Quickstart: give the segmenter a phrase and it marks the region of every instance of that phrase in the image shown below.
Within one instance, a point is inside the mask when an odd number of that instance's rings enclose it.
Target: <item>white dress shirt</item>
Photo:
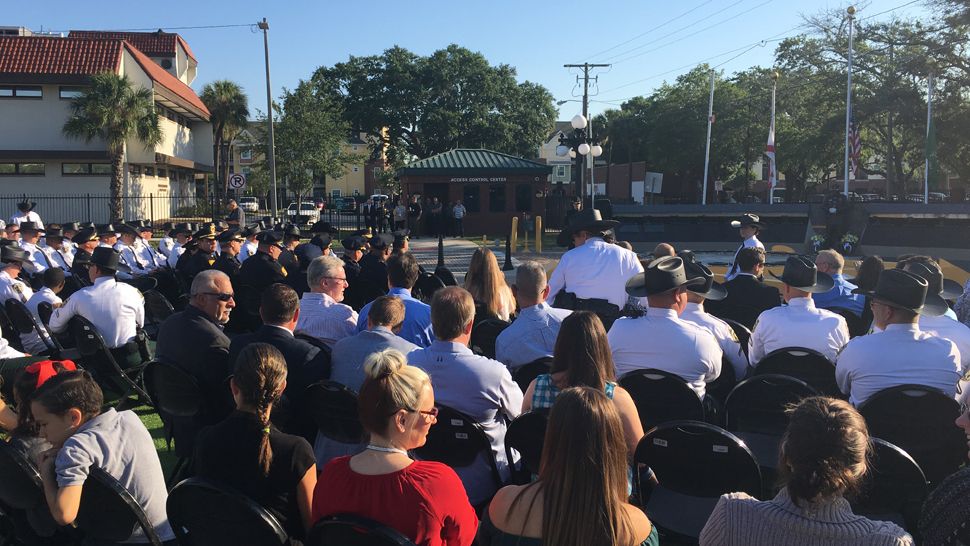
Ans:
[[[49,324],[52,332],[59,333],[67,331],[69,320],[76,315],[82,316],[90,321],[101,335],[109,348],[116,348],[124,345],[135,338],[138,328],[144,326],[144,300],[140,292],[130,284],[118,283],[113,277],[100,277],[95,280],[93,285],[84,288],[73,294],[61,308],[55,310]]]
[[[175,269],[179,258],[185,251],[184,247],[180,243],[176,241],[170,251],[167,258],[167,263],[170,268]]]
[[[691,322],[708,330],[717,340],[724,355],[731,364],[735,374],[735,379],[740,382],[747,374],[748,360],[733,329],[724,321],[706,312],[702,303],[688,302],[684,311],[680,316],[680,319]]]
[[[42,273],[48,269],[52,264],[48,256],[44,253],[39,245],[21,240],[19,242],[19,246],[28,253],[29,259],[34,266],[37,273]]]
[[[38,309],[40,302],[47,302],[53,305],[62,303],[62,299],[49,288],[47,287],[43,287],[32,295],[27,301],[26,306],[38,321],[40,321]]]
[[[70,270],[73,264],[74,253],[69,250],[64,246],[59,250],[48,246],[43,248],[43,250],[53,264],[65,271],[65,275],[70,275]]]
[[[44,225],[38,213],[31,211],[24,213],[19,211],[11,217],[7,224],[13,224],[20,226],[21,223],[31,221],[35,222],[38,228],[42,230],[44,229]]]
[[[500,333],[496,340],[496,359],[512,370],[539,359],[552,356],[562,321],[573,311],[554,308],[545,303],[541,303],[522,309],[514,321]]]
[[[120,253],[120,263],[128,266],[131,271],[127,272],[119,270],[116,275],[118,279],[130,279],[150,273],[150,271],[137,255],[137,253],[133,246],[127,245],[120,241],[114,245],[114,249]]]
[[[249,257],[255,254],[258,248],[258,244],[247,239],[241,244],[240,251],[237,257],[240,263],[244,261]]]
[[[341,339],[355,334],[358,318],[358,314],[350,306],[337,302],[327,294],[321,293],[305,292],[300,301],[300,314],[295,330],[319,339],[332,348],[335,343]]]
[[[934,316],[921,315],[919,319],[919,327],[921,331],[949,340],[957,346],[961,356],[961,369],[962,373],[967,373],[970,369],[970,329],[964,324],[945,316]]]
[[[547,301],[551,306],[557,293],[562,289],[574,294],[581,299],[604,299],[617,306],[622,310],[627,301],[625,283],[636,274],[643,272],[643,267],[635,253],[613,244],[607,243],[601,238],[595,237],[588,240],[582,245],[566,252],[561,258],[549,281],[550,292]]]
[[[13,298],[25,304],[33,294],[33,290],[24,282],[15,278],[11,278],[6,271],[0,271],[0,305],[9,299]]]
[[[755,234],[743,240],[741,246],[736,251],[731,266],[728,267],[723,280],[728,281],[736,277],[740,270],[736,263],[738,254],[743,248],[750,247],[758,248],[765,250],[763,243],[759,240]]]
[[[812,297],[799,297],[790,299],[788,304],[773,308],[762,312],[754,326],[749,343],[749,358],[752,367],[756,367],[759,361],[773,351],[784,348],[797,347],[811,349],[819,352],[833,363],[839,352],[850,339],[845,319],[835,313],[822,309],[816,308]]]
[[[171,237],[165,236],[160,239],[158,247],[158,251],[166,260],[169,256],[171,251],[175,244],[175,240]]]
[[[619,318],[607,333],[618,378],[631,371],[650,368],[666,371],[680,376],[702,399],[706,392],[706,383],[715,380],[720,374],[723,354],[718,342],[710,331],[691,322],[679,318],[675,310],[664,308],[649,308],[644,316],[636,318]]]
[[[849,402],[857,406],[881,390],[904,384],[917,384],[935,388],[952,397],[956,394],[957,383],[960,378],[960,354],[954,342],[921,331],[917,324],[890,324],[884,331],[857,337],[848,343],[839,355],[835,369],[836,380],[841,391],[850,396]]]
[[[159,254],[151,245],[149,241],[140,237],[135,240],[134,246],[135,254],[140,261],[149,273],[160,267],[166,264],[166,258]]]

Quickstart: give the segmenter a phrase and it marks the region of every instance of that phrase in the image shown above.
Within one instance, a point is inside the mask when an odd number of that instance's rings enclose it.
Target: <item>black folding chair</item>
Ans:
[[[737,383],[737,377],[733,365],[727,357],[723,355],[722,360],[720,373],[715,380],[706,384],[706,396],[713,397],[723,406],[723,402]],[[722,424],[719,422],[714,424]]]
[[[504,443],[508,462],[513,460],[513,450],[521,456],[519,468],[513,468],[512,477],[512,482],[518,484],[526,484],[530,482],[533,475],[537,475],[539,471],[549,411],[545,409],[540,409],[521,414],[510,423],[507,429]]]
[[[445,286],[458,286],[457,280],[452,272],[448,268],[443,265],[437,267],[434,271],[434,275],[439,279],[440,279]]]
[[[779,449],[782,437],[788,425],[787,407],[805,398],[820,395],[817,391],[803,381],[785,375],[757,375],[740,382],[728,396],[725,405],[725,428],[743,440],[755,455],[763,474],[766,491],[774,487],[779,458]]]
[[[0,476],[4,476],[0,481],[0,503],[9,508],[20,510],[30,510],[46,504],[41,477],[35,466],[18,450],[6,441],[0,441]]]
[[[827,307],[825,309],[841,316],[845,319],[851,338],[864,335],[868,332],[870,325],[865,323],[861,317],[849,309],[841,307]]]
[[[148,543],[154,546],[161,546],[162,542],[142,508],[127,490],[113,477],[97,466],[91,466],[88,476],[83,485],[78,513],[75,523],[84,534],[86,540],[98,543],[116,543],[128,540],[136,527],[140,529]]]
[[[303,397],[303,413],[309,416],[322,434],[333,441],[349,444],[356,444],[362,442],[365,438],[365,432],[360,422],[357,405],[357,395],[352,390],[341,384],[333,381],[317,382],[308,386]]]
[[[46,353],[56,358],[63,349],[43,324],[39,322],[21,301],[11,298],[6,301],[4,305],[6,313],[16,331],[21,335],[37,335],[46,348]]]
[[[428,272],[421,272],[413,289],[413,296],[426,303],[430,303],[434,293],[441,288],[445,287],[444,282],[439,278],[433,274]]]
[[[729,325],[734,332],[745,355],[748,356],[748,347],[751,334],[751,330],[743,324],[735,320],[719,316],[719,318]]]
[[[780,375],[785,375],[802,380],[824,395],[842,397],[835,378],[835,365],[819,352],[811,349],[800,347],[786,347],[771,352],[759,361],[753,370],[755,375],[771,374]]]
[[[721,495],[730,492],[743,491],[757,498],[762,498],[762,480],[757,461],[742,440],[717,426],[697,421],[672,421],[651,429],[639,442],[635,455],[635,463],[647,465],[654,471],[659,484],[641,483],[642,505],[650,516],[651,520],[662,532],[695,541]]]
[[[414,542],[396,530],[373,521],[357,516],[349,514],[338,514],[324,517],[316,523],[310,531],[305,546],[415,546]]]
[[[167,516],[181,546],[202,546],[216,544],[255,544],[268,546],[289,544],[288,534],[274,515],[250,498],[230,488],[199,478],[189,478],[176,485],[169,494],[166,506]]]
[[[858,407],[859,411],[866,420],[871,435],[892,443],[907,452],[922,468],[931,484],[937,484],[944,478],[958,469],[965,462],[967,454],[966,436],[954,423],[960,414],[959,404],[952,398],[934,389],[920,385],[902,385],[880,391]]]
[[[24,348],[19,335],[11,320],[7,314],[4,307],[0,305],[0,332],[2,335],[8,342],[10,346],[19,351],[24,352]]]
[[[669,421],[682,420],[692,420],[703,421],[705,417],[704,407],[700,399],[681,377],[665,371],[654,369],[645,369],[629,372],[619,379],[620,386],[628,391],[637,408],[643,429],[648,430],[655,426]]]
[[[145,292],[156,289],[159,283],[154,277],[146,276],[140,276],[129,279],[118,279],[118,282],[126,283],[134,287],[144,294]]]
[[[477,322],[473,325],[471,335],[471,348],[474,353],[494,359],[496,354],[496,342],[497,338],[502,331],[510,325],[510,323],[499,319],[492,318],[488,318]]]
[[[500,488],[503,484],[489,439],[481,425],[463,413],[447,406],[438,404],[437,423],[431,427],[424,446],[415,449],[414,453],[419,459],[437,461],[453,468],[469,467],[480,454],[484,454],[490,468],[496,487]]]
[[[148,290],[143,293],[146,319],[144,328],[150,340],[157,340],[158,331],[162,323],[175,312],[174,308],[170,301],[160,292],[156,290]]]
[[[894,522],[912,532],[916,532],[923,503],[929,490],[925,475],[919,465],[902,449],[884,440],[872,437],[873,456],[868,466],[868,471],[863,484],[861,494],[852,501],[853,512],[871,519]]]
[[[553,359],[552,357],[543,357],[517,368],[512,374],[513,379],[518,385],[524,394],[532,381],[542,374],[549,373]]]
[[[157,359],[146,364],[144,375],[145,386],[166,428],[166,441],[173,439],[174,425],[171,419],[178,418],[194,419],[201,412],[203,405],[203,396],[196,378],[172,362]],[[179,458],[168,479],[169,484],[178,476],[189,460],[189,455],[184,455]],[[195,444],[191,439],[174,437],[177,449],[180,444]]]
[[[43,301],[38,303],[38,314],[41,321],[45,326],[49,326],[50,319],[53,313],[53,307],[51,303],[46,301]]]
[[[116,408],[120,408],[127,401],[129,396],[134,395],[141,397],[145,403],[152,404],[151,397],[142,387],[140,383],[144,365],[122,369],[105,343],[102,337],[91,322],[82,316],[75,316],[70,319],[69,328],[75,340],[84,368],[88,370],[105,392],[107,399],[116,400]]]

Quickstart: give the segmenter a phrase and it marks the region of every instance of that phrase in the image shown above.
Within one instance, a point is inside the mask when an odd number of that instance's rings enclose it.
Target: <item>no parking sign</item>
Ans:
[[[240,173],[236,173],[229,176],[228,184],[230,188],[235,190],[239,190],[245,187],[246,183],[246,178],[245,174]]]

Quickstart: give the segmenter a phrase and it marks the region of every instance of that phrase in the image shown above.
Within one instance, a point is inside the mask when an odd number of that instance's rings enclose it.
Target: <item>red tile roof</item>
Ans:
[[[69,32],[69,38],[107,39],[126,40],[149,57],[175,57],[177,45],[181,45],[189,58],[196,60],[187,43],[177,34],[164,32],[160,30],[155,32],[121,32],[73,30]]]
[[[21,37],[0,37],[0,74],[31,74],[88,75],[107,71],[118,72],[121,60],[122,40],[85,40],[73,38],[45,37]]]
[[[125,45],[138,63],[153,80],[157,84],[166,88],[177,95],[193,107],[203,113],[205,118],[209,119],[210,113],[204,104],[195,92],[186,84],[163,69],[157,64],[136,48],[126,42]]]

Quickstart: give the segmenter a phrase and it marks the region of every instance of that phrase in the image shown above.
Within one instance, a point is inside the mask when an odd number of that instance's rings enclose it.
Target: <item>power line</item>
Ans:
[[[209,29],[234,28],[249,27],[255,27],[257,23],[249,23],[247,24],[204,25],[189,26],[167,27],[135,28],[121,29],[107,29],[109,30],[100,29],[97,31],[106,32],[152,32],[160,30],[186,30]],[[82,30],[77,28],[65,30],[48,30],[48,32],[58,32],[56,33],[70,32],[70,30]]]
[[[923,1],[921,0],[912,0],[910,1],[885,11],[870,15],[864,18],[862,18],[858,21],[865,21],[884,14],[889,13],[908,6]]]
[[[707,0],[707,1],[657,25],[625,41],[606,49],[592,54],[588,58],[593,58],[634,41],[681,18],[712,2],[714,0]]]

